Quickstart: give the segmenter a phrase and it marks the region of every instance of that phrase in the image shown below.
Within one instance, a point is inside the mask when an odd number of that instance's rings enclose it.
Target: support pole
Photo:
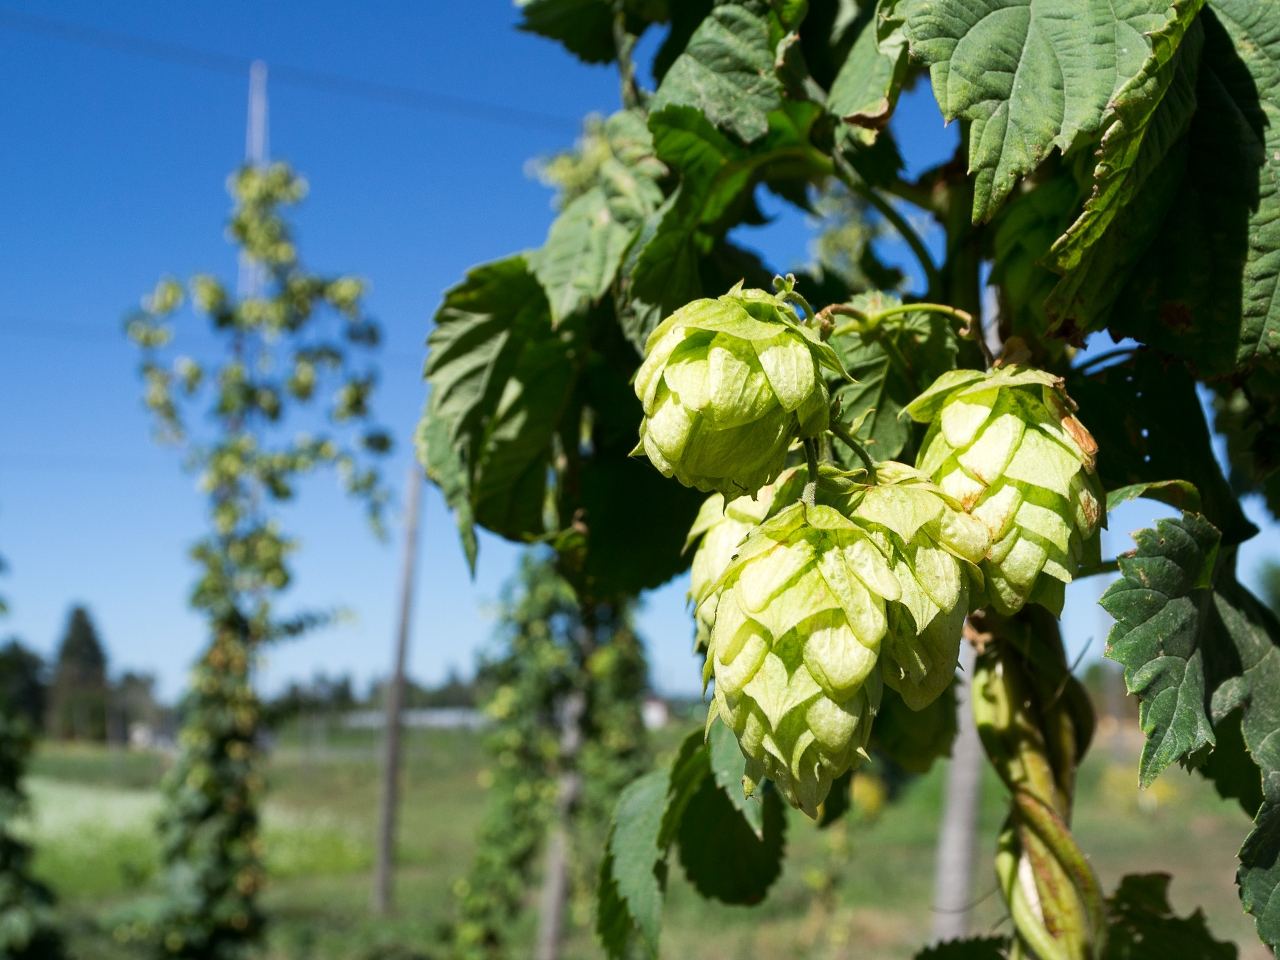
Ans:
[[[956,683],[958,732],[952,748],[952,756],[948,770],[945,803],[937,849],[931,941],[935,943],[966,937],[968,930],[972,900],[972,877],[976,846],[983,754],[971,706],[975,656],[973,645],[965,640],[961,650],[962,683]]]
[[[405,664],[409,637],[413,590],[415,575],[421,492],[424,480],[416,462],[410,466],[407,483],[407,505],[405,517],[405,536],[402,568],[399,619],[393,673],[387,688],[380,821],[372,903],[373,912],[380,917],[387,917],[392,911],[394,851],[401,751],[401,718],[403,699]]]

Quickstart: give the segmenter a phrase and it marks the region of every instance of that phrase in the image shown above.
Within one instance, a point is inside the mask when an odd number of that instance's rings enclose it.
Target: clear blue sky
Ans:
[[[0,130],[1,262],[5,292],[0,321],[0,550],[12,568],[0,585],[13,610],[0,632],[16,634],[45,655],[53,649],[72,602],[90,606],[114,668],[157,673],[164,697],[174,697],[206,636],[185,603],[194,572],[185,549],[203,530],[203,502],[171,452],[154,447],[139,399],[135,353],[120,334],[120,318],[162,274],[208,270],[234,279],[235,258],[223,238],[226,175],[243,157],[247,73],[206,68],[153,47],[114,43],[82,32],[78,43],[22,14],[235,57],[264,59],[269,65],[271,155],[291,161],[310,181],[312,194],[295,217],[303,258],[316,270],[362,274],[372,282],[371,309],[386,329],[377,410],[400,444],[387,473],[398,488],[406,470],[410,436],[423,400],[421,347],[441,293],[475,263],[541,244],[552,215],[548,191],[524,175],[525,160],[570,146],[583,113],[617,109],[617,86],[611,70],[582,66],[552,44],[515,31],[516,11],[504,0],[436,0],[432,3],[278,2],[99,3],[11,1],[0,8]],[[268,691],[319,670],[351,673],[361,682],[385,672],[390,653],[400,543],[374,541],[356,509],[323,477],[306,485],[284,523],[303,542],[286,606],[349,607],[357,620],[267,653],[261,680]],[[517,548],[486,538],[475,582],[469,579],[450,519],[433,489],[427,495],[410,672],[433,683],[453,669],[468,674],[493,625],[484,613],[513,567]],[[687,693],[698,689],[682,579],[649,597],[641,622],[659,690]],[[494,123],[484,109],[423,110],[287,84],[287,68],[310,70],[537,114],[529,123]],[[949,157],[955,142],[923,85],[905,99],[895,125],[914,171]],[[810,232],[803,217],[764,201],[776,222],[738,236],[782,270],[805,263]],[[1075,650],[1100,631],[1097,582],[1073,587],[1066,625]],[[1275,548],[1271,531],[1246,550],[1246,567]],[[1146,522],[1141,508],[1130,509],[1114,527],[1122,532]]]

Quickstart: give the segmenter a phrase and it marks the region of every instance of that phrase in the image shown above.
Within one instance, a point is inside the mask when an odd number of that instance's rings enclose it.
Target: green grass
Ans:
[[[375,921],[367,909],[375,826],[378,766],[376,741],[371,734],[345,732],[319,750],[285,738],[268,761],[269,800],[263,820],[270,882],[264,902],[272,922],[269,953],[272,960],[407,958],[411,948],[429,946],[452,911],[451,886],[468,868],[484,800],[478,739],[469,733],[415,732],[408,737],[399,841],[398,914],[392,922]],[[716,960],[742,957],[830,960],[910,957],[928,933],[934,847],[946,769],[940,764],[930,775],[913,781],[875,822],[820,831],[794,811],[789,817],[787,868],[764,903],[752,909],[705,902],[673,871],[662,950],[664,960]],[[128,956],[103,930],[104,919],[134,898],[152,892],[156,845],[152,829],[164,760],[156,756],[43,745],[29,783],[35,812],[28,832],[37,845],[36,871],[58,892],[77,958],[111,960]],[[1108,889],[1125,873],[1161,871],[1173,874],[1172,902],[1184,914],[1200,904],[1216,934],[1242,944],[1242,958],[1266,957],[1239,905],[1234,884],[1235,852],[1248,829],[1247,817],[1197,777],[1170,770],[1140,801],[1134,755],[1098,747],[1082,768],[1074,829]],[[975,930],[1001,930],[1004,911],[985,855],[975,883]],[[590,934],[590,903],[580,897],[572,909],[566,960],[601,957]],[[984,785],[981,848],[989,852],[1006,811],[1003,790],[992,775]],[[670,750],[680,732],[668,731],[659,746]]]

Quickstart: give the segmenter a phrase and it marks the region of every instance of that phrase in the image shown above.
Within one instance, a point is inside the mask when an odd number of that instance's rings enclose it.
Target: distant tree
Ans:
[[[263,720],[268,726],[276,727],[295,720],[305,714],[325,714],[349,711],[358,705],[350,676],[346,674],[331,678],[326,673],[316,673],[309,683],[292,682],[278,695],[265,703],[263,709]]]
[[[121,740],[127,739],[134,725],[141,724],[154,729],[161,724],[163,711],[156,700],[154,691],[156,680],[153,674],[144,674],[127,671],[112,686],[110,707],[115,721],[118,725],[118,734]]]
[[[102,741],[106,739],[108,688],[106,674],[106,657],[94,626],[85,607],[77,605],[72,609],[66,630],[57,655],[55,671],[49,697],[47,732],[55,738]]]
[[[39,729],[44,722],[48,701],[48,684],[45,676],[46,665],[42,657],[22,644],[18,638],[12,636],[0,650],[0,701],[16,715],[25,717],[34,729]]]

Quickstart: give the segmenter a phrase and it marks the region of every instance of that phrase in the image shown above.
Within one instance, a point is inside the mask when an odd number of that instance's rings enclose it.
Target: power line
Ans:
[[[353,98],[508,126],[562,133],[576,133],[580,122],[567,117],[349,77],[301,68],[272,64],[273,78],[280,83]],[[8,10],[0,10],[0,29],[32,34],[112,51],[241,77],[253,62],[253,58],[215,52]]]

